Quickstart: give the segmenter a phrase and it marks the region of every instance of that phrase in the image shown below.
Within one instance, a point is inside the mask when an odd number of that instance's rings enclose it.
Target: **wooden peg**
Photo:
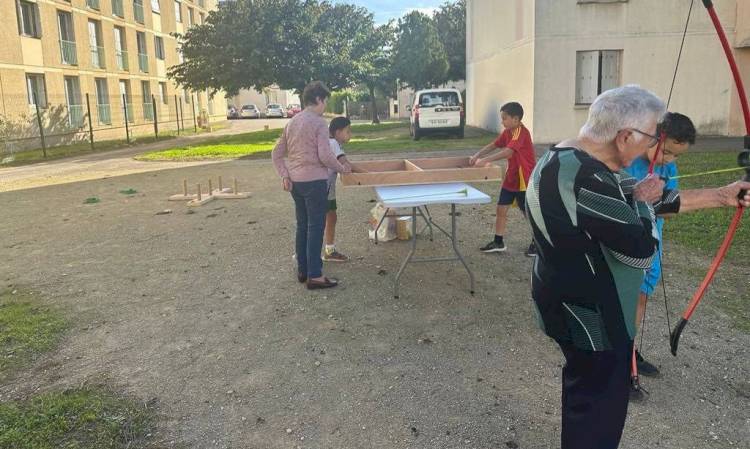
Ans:
[[[202,205],[215,199],[216,197],[210,194],[210,192],[208,196],[203,196],[201,190],[201,185],[197,183],[197,193],[196,198],[188,202],[187,205],[189,207],[203,206]]]

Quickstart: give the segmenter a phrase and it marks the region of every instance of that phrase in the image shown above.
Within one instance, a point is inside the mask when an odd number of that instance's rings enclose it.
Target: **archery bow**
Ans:
[[[707,273],[696,292],[688,304],[679,321],[670,335],[670,347],[672,354],[676,356],[681,334],[698,305],[701,301],[726,255],[730,247],[742,218],[744,210],[742,206],[738,205],[725,237]],[[735,59],[723,28],[714,7],[712,0],[702,0],[717,33],[732,73],[742,109],[746,132],[744,140],[744,150],[738,155],[738,164],[746,169],[745,180],[750,180],[750,109],[742,80]],[[744,196],[744,191],[740,193],[740,197]]]

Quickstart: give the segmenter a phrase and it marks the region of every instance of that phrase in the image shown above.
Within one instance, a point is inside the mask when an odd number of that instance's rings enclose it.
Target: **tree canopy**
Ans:
[[[193,26],[183,35],[177,35],[185,61],[171,68],[169,74],[178,84],[191,90],[225,91],[229,95],[235,94],[241,89],[261,90],[272,85],[301,92],[306,84],[313,80],[323,80],[333,91],[357,85],[365,87],[374,95],[375,90],[391,92],[397,78],[407,85],[420,87],[439,84],[448,80],[462,78],[465,62],[463,12],[466,8],[461,0],[457,4],[447,3],[432,17],[416,12],[404,16],[398,23],[376,24],[372,14],[365,8],[354,5],[323,0],[233,0],[219,3],[217,10],[211,12],[204,24]],[[444,28],[451,35],[459,33],[463,36],[442,36]]]
[[[413,11],[399,19],[398,32],[398,38],[394,47],[393,67],[401,83],[416,90],[439,84],[447,80],[447,75],[449,67],[448,59],[443,45],[439,38],[434,23],[430,17],[418,11]]]
[[[466,67],[466,7],[465,0],[458,0],[453,3],[449,2],[444,3],[434,15],[435,26],[439,34],[439,38],[443,44],[448,59],[449,67],[446,77],[448,81],[456,81],[465,79]]]

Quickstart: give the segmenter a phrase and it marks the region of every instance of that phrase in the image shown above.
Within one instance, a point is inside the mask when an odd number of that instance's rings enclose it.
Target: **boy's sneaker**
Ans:
[[[659,375],[659,371],[657,367],[643,358],[640,353],[636,349],[636,362],[638,373],[645,376],[649,376],[653,377]]]
[[[526,251],[525,254],[527,257],[533,257],[537,255],[537,248],[534,242],[532,242]]]
[[[492,241],[486,245],[480,248],[480,251],[484,252],[484,253],[503,252],[507,249],[504,243],[498,243],[494,240]]]
[[[330,253],[324,251],[323,258],[324,261],[333,262],[345,262],[349,260],[349,257],[335,250]]]

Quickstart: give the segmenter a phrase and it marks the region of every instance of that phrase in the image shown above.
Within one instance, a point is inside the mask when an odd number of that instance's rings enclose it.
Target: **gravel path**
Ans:
[[[375,194],[368,188],[339,188],[339,246],[353,261],[325,267],[326,273],[340,278],[343,285],[330,291],[308,292],[295,281],[292,263],[293,208],[289,196],[281,191],[269,161],[241,160],[0,193],[3,206],[0,282],[35,291],[67,312],[74,325],[63,345],[14,381],[0,387],[0,400],[23,397],[41,391],[102,382],[157,405],[161,421],[153,437],[154,447],[355,449],[360,448],[558,448],[561,353],[536,327],[529,297],[530,260],[522,255],[530,233],[517,212],[512,214],[506,255],[483,255],[476,250],[489,237],[494,217],[493,207],[459,207],[460,245],[477,276],[477,295],[468,295],[466,273],[452,263],[412,265],[404,275],[400,300],[391,296],[392,278],[407,250],[405,241],[373,245],[366,241],[366,219]],[[649,307],[644,354],[662,368],[663,378],[643,380],[651,394],[646,402],[632,405],[622,448],[749,448],[750,337],[728,326],[730,319],[712,305],[726,295],[747,295],[746,274],[728,265],[684,334],[678,359],[669,355],[663,304]],[[165,200],[186,177],[191,184],[219,176],[238,177],[241,187],[254,193],[251,199],[215,201],[195,210]],[[671,293],[672,323],[709,262],[669,246],[665,266]],[[435,243],[420,240],[421,255],[436,255],[448,249],[439,238]],[[435,208],[433,216],[447,224],[447,208]],[[117,192],[132,187],[139,193],[128,197]],[[100,197],[100,204],[82,204],[86,197]],[[494,193],[495,184],[480,184],[481,189]]]

